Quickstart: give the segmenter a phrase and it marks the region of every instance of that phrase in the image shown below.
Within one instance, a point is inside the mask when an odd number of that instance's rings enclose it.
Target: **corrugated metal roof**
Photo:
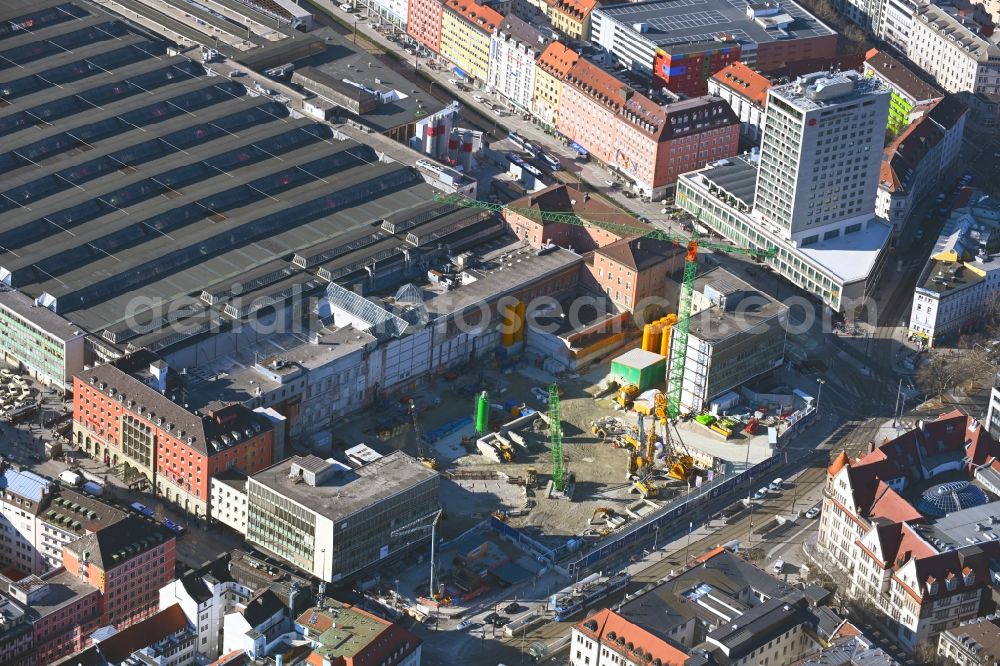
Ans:
[[[41,501],[49,486],[49,482],[35,473],[27,471],[19,471],[9,467],[3,470],[3,488],[20,496],[37,502]]]

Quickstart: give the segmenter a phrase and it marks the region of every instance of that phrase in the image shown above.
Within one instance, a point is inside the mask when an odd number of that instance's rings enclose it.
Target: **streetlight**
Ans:
[[[825,380],[821,378],[817,378],[818,388],[817,398],[816,405],[816,411],[818,416],[819,410],[822,387],[825,383]]]
[[[657,549],[658,538],[658,534],[660,527],[659,525],[655,525],[654,528],[654,538],[653,551],[656,551]],[[662,558],[662,552],[661,554],[661,560]]]

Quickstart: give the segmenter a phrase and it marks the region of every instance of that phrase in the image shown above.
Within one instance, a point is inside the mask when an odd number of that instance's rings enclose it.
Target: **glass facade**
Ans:
[[[0,307],[0,349],[6,358],[15,359],[29,368],[33,373],[44,376],[47,382],[63,386],[66,382],[66,350],[62,341],[31,325],[16,314],[4,307]]]

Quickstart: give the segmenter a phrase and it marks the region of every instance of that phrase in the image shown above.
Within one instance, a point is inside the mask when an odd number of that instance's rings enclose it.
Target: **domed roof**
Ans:
[[[966,481],[954,481],[933,486],[929,488],[922,494],[918,509],[924,515],[936,517],[940,517],[952,512],[988,503],[988,499],[984,491]]]

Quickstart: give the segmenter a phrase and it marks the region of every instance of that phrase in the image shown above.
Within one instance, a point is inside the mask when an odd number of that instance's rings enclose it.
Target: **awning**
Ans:
[[[569,143],[569,147],[575,151],[582,156],[586,156],[589,155],[588,151],[577,143],[572,141]]]
[[[463,70],[456,66],[457,67],[453,67],[452,71],[457,75],[462,78],[468,78],[468,76]]]

